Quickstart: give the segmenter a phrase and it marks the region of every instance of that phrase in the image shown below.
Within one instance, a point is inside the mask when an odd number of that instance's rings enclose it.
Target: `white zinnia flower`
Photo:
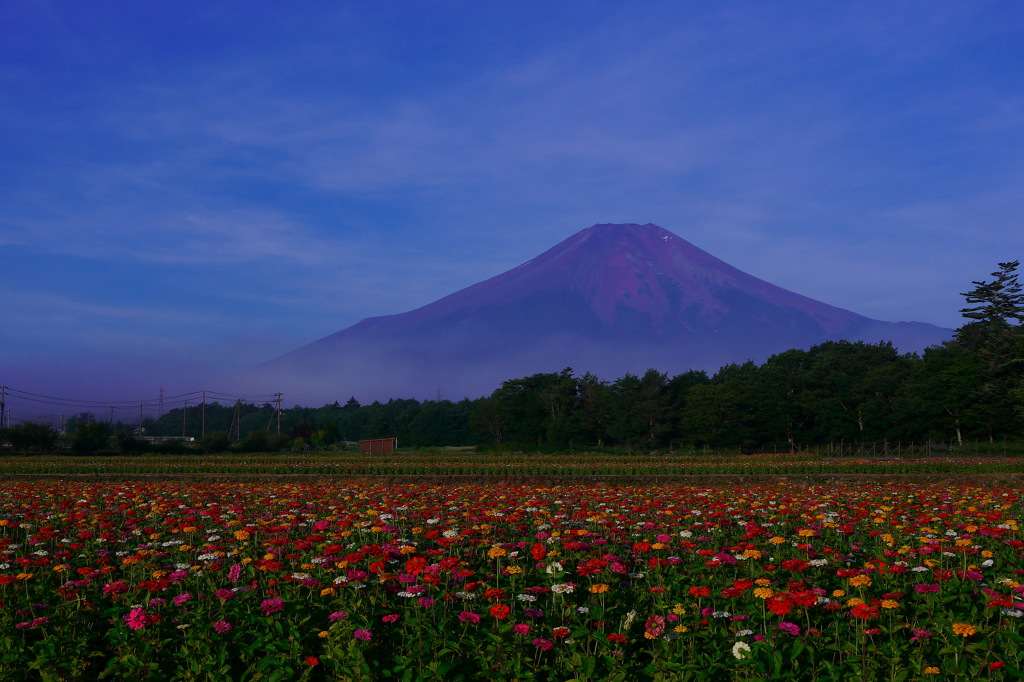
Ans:
[[[744,641],[736,641],[732,648],[732,653],[735,658],[742,661],[746,656],[745,655],[751,651],[751,647]]]

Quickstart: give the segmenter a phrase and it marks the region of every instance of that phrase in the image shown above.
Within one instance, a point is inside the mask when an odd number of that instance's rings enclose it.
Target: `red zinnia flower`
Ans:
[[[853,609],[851,615],[856,618],[867,620],[878,617],[879,611],[878,607],[870,606],[866,604],[858,604]]]
[[[793,609],[795,602],[787,596],[783,594],[775,595],[766,600],[766,606],[771,612],[777,615],[783,615],[787,614]]]
[[[490,588],[484,591],[484,597],[490,601],[495,601],[504,599],[506,596],[506,591],[500,588]]]

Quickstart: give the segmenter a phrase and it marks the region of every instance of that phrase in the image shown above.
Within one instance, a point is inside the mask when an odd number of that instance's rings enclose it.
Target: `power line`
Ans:
[[[47,395],[0,385],[0,427],[12,425],[10,403],[23,406],[36,405],[30,411],[35,412],[39,406],[47,405],[61,408],[63,422],[63,411],[70,409],[88,413],[104,409],[110,410],[109,421],[113,425],[115,414],[127,409],[138,411],[140,427],[144,418],[145,411],[157,411],[157,418],[163,415],[165,408],[180,405],[184,412],[190,402],[202,404],[204,411],[208,398],[212,398],[214,402],[245,403],[253,404],[277,402],[277,409],[280,410],[280,393],[268,394],[237,395],[225,392],[202,389],[165,397],[162,385],[158,397],[135,400],[110,401]],[[51,414],[45,417],[52,420],[55,415]],[[19,418],[19,421],[28,421],[30,418]],[[35,416],[30,420],[36,420],[44,417]]]

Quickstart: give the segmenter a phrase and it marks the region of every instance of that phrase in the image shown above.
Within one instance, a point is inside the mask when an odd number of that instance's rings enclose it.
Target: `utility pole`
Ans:
[[[5,414],[6,416],[5,403],[6,393],[7,387],[4,385],[0,387],[0,428],[3,428],[5,425]]]
[[[109,424],[112,428],[113,424],[113,418],[115,409],[114,405],[110,407],[110,413]]]
[[[204,388],[203,393],[202,405],[201,428],[201,439],[205,440],[205,435],[206,421],[205,417],[206,413],[206,391]]]
[[[158,410],[157,418],[162,417],[164,409],[164,389],[161,383],[159,391]]]
[[[281,411],[282,393],[279,392],[275,394],[276,401],[277,427],[277,435],[280,435],[281,431],[280,429]]]
[[[183,417],[182,436],[183,440],[186,436],[186,429],[187,407],[187,401],[185,401],[183,405]]]

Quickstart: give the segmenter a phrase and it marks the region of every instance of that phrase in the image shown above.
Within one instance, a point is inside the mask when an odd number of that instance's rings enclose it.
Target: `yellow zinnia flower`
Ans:
[[[872,585],[872,579],[867,575],[862,574],[851,577],[849,581],[850,585],[855,587],[868,586]]]
[[[974,635],[977,631],[975,626],[965,623],[953,623],[953,633],[966,637]]]

